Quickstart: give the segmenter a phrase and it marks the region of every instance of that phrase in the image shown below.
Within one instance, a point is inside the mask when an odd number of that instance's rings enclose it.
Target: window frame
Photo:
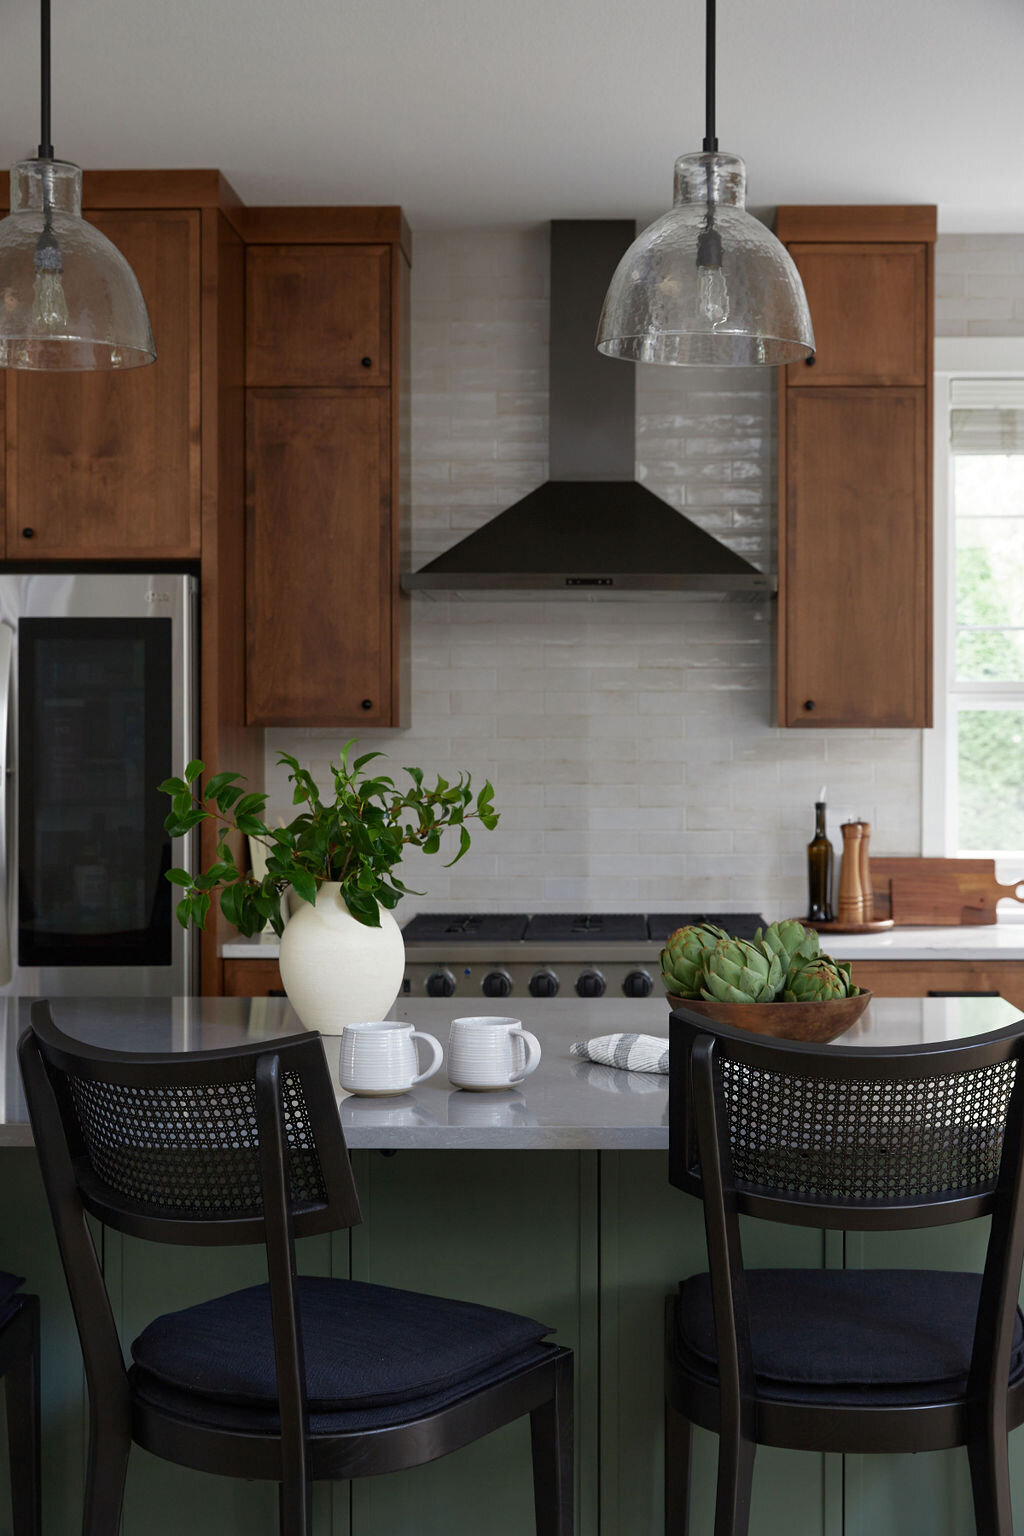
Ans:
[[[955,671],[955,526],[950,445],[950,386],[953,379],[974,376],[1024,378],[1024,337],[935,338],[933,446],[933,726],[922,732],[922,852],[924,856],[957,856],[957,759],[953,717],[966,705],[973,709],[1004,708],[1011,699],[1024,705],[1024,681],[975,684],[969,692],[954,689]],[[1017,852],[996,855],[999,878],[1019,874],[1020,859]],[[1016,868],[1003,870],[998,867],[1001,856]]]

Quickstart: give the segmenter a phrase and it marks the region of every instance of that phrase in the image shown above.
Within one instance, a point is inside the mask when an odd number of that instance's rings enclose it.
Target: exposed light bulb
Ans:
[[[33,307],[33,321],[53,334],[64,330],[68,324],[69,314],[62,281],[62,256],[59,244],[47,223],[37,242],[34,257],[35,273]]]
[[[699,303],[702,316],[713,324],[725,321],[729,313],[729,297],[725,278],[721,267],[699,266],[698,271],[698,285]]]
[[[699,234],[697,243],[698,299],[700,312],[703,318],[712,324],[720,323],[729,317],[729,298],[726,282],[722,268],[722,241],[720,235],[713,225],[709,211],[704,227]]]

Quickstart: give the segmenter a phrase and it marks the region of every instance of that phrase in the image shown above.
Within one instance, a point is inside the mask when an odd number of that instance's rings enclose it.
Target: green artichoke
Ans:
[[[725,936],[722,930],[707,924],[681,926],[670,935],[661,954],[662,982],[670,995],[686,998],[699,998],[701,994],[701,982],[705,957],[718,941]]]
[[[786,977],[783,1000],[787,1002],[820,1002],[845,998],[852,993],[849,981],[849,967],[841,967],[827,955],[819,955],[813,958],[798,960],[791,968]]]
[[[784,973],[788,972],[798,960],[815,958],[820,948],[818,934],[812,929],[807,928],[797,920],[790,919],[771,924],[763,930],[759,928],[755,933],[753,942],[763,948],[767,954],[774,953],[779,957]]]
[[[727,938],[718,941],[706,957],[702,981],[701,996],[708,1000],[732,1003],[768,1002],[775,1000],[783,984],[785,974],[779,957],[747,941]]]

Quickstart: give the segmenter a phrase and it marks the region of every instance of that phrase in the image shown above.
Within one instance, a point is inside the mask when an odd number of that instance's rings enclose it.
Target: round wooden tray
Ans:
[[[848,1030],[863,1014],[872,998],[871,991],[862,991],[854,996],[822,1002],[780,1002],[737,1004],[699,999],[685,999],[669,995],[670,1005],[689,1010],[713,1021],[759,1034],[816,1043],[827,1043]]]
[[[862,934],[882,932],[894,927],[894,918],[875,919],[869,922],[855,923],[843,923],[838,921],[826,922],[817,922],[807,918],[799,920],[806,926],[819,933],[852,934]]]

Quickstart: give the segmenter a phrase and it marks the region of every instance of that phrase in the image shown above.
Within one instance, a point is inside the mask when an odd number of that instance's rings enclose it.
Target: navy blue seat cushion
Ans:
[[[310,1411],[310,1432],[314,1437],[353,1433],[396,1426],[436,1413],[529,1367],[546,1362],[555,1350],[553,1344],[534,1344],[449,1387],[390,1405],[333,1411]],[[277,1434],[280,1430],[280,1417],[276,1405],[245,1406],[169,1386],[135,1366],[130,1373],[135,1399],[203,1428],[250,1434]]]
[[[881,1391],[891,1401],[907,1402],[963,1395],[966,1387],[982,1277],[975,1273],[911,1270],[775,1270],[746,1271],[754,1372],[764,1390],[819,1397],[827,1389],[845,1389],[853,1399]],[[675,1347],[680,1363],[714,1374],[717,1362],[709,1275],[699,1274],[681,1283],[676,1306]],[[1024,1319],[1018,1309],[1013,1339],[1010,1380],[1024,1371]]]
[[[539,1343],[552,1329],[528,1317],[488,1307],[360,1282],[301,1276],[297,1283],[297,1301],[301,1318],[310,1412],[331,1412],[379,1407],[450,1389]],[[168,1386],[240,1406],[266,1407],[277,1402],[277,1392],[268,1286],[262,1284],[156,1318],[132,1344],[134,1362],[147,1377]]]

